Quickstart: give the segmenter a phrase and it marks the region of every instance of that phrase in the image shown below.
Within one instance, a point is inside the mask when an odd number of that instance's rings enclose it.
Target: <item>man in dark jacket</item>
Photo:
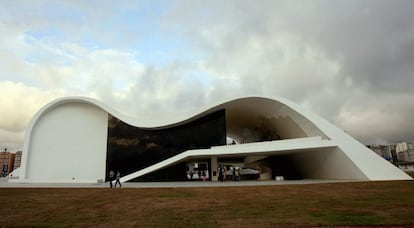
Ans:
[[[109,178],[110,188],[114,187],[113,186],[112,180],[113,181],[114,180],[114,176],[115,176],[114,172],[111,170],[109,173]]]

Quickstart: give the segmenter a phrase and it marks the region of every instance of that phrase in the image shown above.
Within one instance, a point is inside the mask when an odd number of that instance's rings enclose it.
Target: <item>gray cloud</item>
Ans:
[[[225,5],[218,2],[200,5],[190,1],[178,5],[170,15],[169,22],[175,20],[174,27],[188,36],[192,36],[201,49],[206,50],[206,64],[218,79],[213,88],[213,93],[221,95],[253,93],[284,96],[308,107],[345,129],[352,129],[352,133],[363,142],[368,143],[404,140],[413,140],[412,130],[414,126],[409,121],[414,104],[401,101],[412,100],[413,69],[414,27],[414,17],[410,10],[414,5],[412,1],[314,1],[310,2],[268,1],[257,3],[241,1],[227,1]],[[378,127],[362,127],[361,121]],[[361,116],[366,117],[355,121],[353,116]],[[390,112],[398,112],[398,115],[385,115]],[[198,17],[198,12],[205,17]],[[392,130],[388,125],[399,130]],[[369,117],[375,115],[374,119]]]
[[[36,6],[28,4],[9,4],[0,6],[1,17],[0,28],[0,82],[3,88],[9,88],[12,104],[6,100],[0,100],[3,107],[9,110],[10,115],[0,121],[0,146],[11,144],[17,148],[22,144],[23,131],[33,113],[48,101],[61,96],[74,95],[83,95],[97,98],[130,115],[156,117],[204,107],[208,103],[223,99],[252,94],[267,96],[281,96],[292,100],[316,112],[348,132],[364,143],[413,141],[413,125],[410,121],[414,109],[412,88],[414,67],[414,15],[410,12],[414,7],[413,1],[330,1],[326,0],[296,2],[295,1],[254,1],[179,1],[171,3],[168,9],[151,19],[151,27],[128,27],[125,23],[117,28],[109,27],[115,11],[121,11],[129,7],[132,11],[149,5],[138,1],[127,7],[119,4],[101,4],[98,10],[95,4],[86,4],[82,1],[59,2],[60,6],[80,15],[78,22],[61,15],[59,20],[52,21],[43,14],[42,7],[46,8],[53,4],[48,1],[38,1]],[[170,55],[168,62],[160,64],[139,61],[140,55],[155,54],[132,48],[130,44],[139,42],[149,30],[166,37],[171,36],[187,44],[172,54],[167,52],[162,55]],[[57,27],[64,36],[63,40],[51,37],[37,39],[26,32],[47,27]],[[107,45],[92,48],[83,42],[80,34],[89,36],[90,40]],[[24,113],[17,107],[29,108]],[[20,97],[31,97],[27,101]]]

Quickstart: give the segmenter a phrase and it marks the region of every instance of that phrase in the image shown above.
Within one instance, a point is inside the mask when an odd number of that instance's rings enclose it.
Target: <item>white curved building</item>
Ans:
[[[29,182],[77,182],[94,183],[107,180],[109,170],[120,171],[122,175],[121,181],[153,181],[199,179],[201,171],[206,174],[208,180],[217,181],[219,176],[218,167],[223,167],[229,177],[233,166],[258,170],[261,180],[273,179],[281,176],[285,179],[331,179],[354,180],[407,180],[412,178],[327,121],[292,102],[281,98],[246,97],[220,103],[186,116],[172,116],[168,119],[158,120],[151,119],[145,120],[134,119],[122,115],[103,103],[92,99],[81,97],[69,97],[56,100],[43,107],[32,119],[26,131],[19,181]],[[226,145],[227,138],[233,139],[237,145]]]

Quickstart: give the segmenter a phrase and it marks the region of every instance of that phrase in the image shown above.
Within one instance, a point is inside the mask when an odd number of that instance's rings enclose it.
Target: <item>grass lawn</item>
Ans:
[[[0,188],[0,227],[66,227],[81,226],[128,227],[132,226],[143,227],[272,227],[358,225],[406,225],[414,224],[414,181],[395,181],[393,182],[368,182],[299,185],[285,185],[246,187],[168,188],[133,188],[111,189],[107,188],[85,189],[50,189]]]

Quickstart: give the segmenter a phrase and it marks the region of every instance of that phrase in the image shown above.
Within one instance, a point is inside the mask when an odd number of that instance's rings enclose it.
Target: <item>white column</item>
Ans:
[[[211,157],[211,165],[210,169],[211,179],[213,181],[218,181],[217,166],[217,157]]]

